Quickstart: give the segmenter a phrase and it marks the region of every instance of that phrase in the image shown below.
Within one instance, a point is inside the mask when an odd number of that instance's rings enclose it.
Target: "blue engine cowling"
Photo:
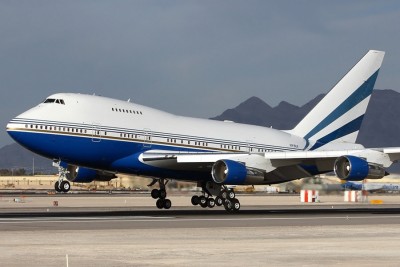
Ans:
[[[67,168],[68,173],[66,176],[69,181],[79,183],[89,183],[93,181],[109,181],[114,178],[116,178],[115,174],[91,169],[72,165],[68,165]]]
[[[260,170],[248,168],[243,164],[239,162],[231,160],[219,160],[215,162],[212,168],[212,177],[215,183],[220,184],[235,185],[258,184],[264,184],[264,173]]]
[[[336,159],[334,166],[334,171],[337,177],[343,180],[352,181],[360,181],[366,178],[373,179],[379,179],[383,177],[387,174],[384,168],[375,164],[369,163],[363,159],[355,156],[343,156]]]

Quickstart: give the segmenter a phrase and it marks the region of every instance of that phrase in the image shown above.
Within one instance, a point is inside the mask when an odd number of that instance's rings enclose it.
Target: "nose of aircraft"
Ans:
[[[17,130],[17,124],[15,122],[15,118],[13,119],[7,123],[6,128],[7,133],[9,134],[11,138],[12,138],[16,141],[14,133],[15,130]]]

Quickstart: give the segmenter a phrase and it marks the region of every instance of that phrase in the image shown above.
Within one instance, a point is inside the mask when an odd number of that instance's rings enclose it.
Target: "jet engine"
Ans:
[[[114,178],[116,178],[115,174],[91,169],[72,165],[68,165],[67,168],[68,173],[66,176],[68,180],[72,182],[83,183],[89,183],[93,181],[109,181]]]
[[[370,163],[361,158],[354,156],[342,156],[337,158],[334,164],[334,171],[337,177],[343,180],[352,181],[360,181],[367,178],[370,179],[379,179],[383,177],[388,174],[383,167],[376,164]]]
[[[248,168],[243,164],[239,162],[231,160],[219,160],[215,162],[212,168],[212,177],[215,183],[219,184],[236,185],[245,185],[262,184],[264,181],[264,172],[261,170],[250,168]]]

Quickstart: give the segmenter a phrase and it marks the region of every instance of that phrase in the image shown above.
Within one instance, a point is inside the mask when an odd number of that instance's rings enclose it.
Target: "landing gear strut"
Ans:
[[[151,194],[152,198],[157,199],[156,203],[156,207],[160,209],[170,209],[172,205],[171,201],[170,200],[165,197],[167,197],[167,193],[165,187],[168,182],[168,180],[165,181],[164,179],[154,179],[152,183],[147,186],[151,186],[158,182],[159,184],[160,189],[153,189],[151,192]]]
[[[202,191],[202,195],[198,196],[196,195],[192,196],[191,201],[192,205],[198,205],[204,208],[209,207],[207,208],[212,208],[216,206],[224,206],[225,210],[231,212],[235,212],[240,210],[240,203],[238,199],[236,199],[236,195],[233,189],[229,189],[224,185],[218,185],[211,182],[201,183]],[[216,195],[215,200],[211,195]]]
[[[69,182],[67,180],[66,175],[69,173],[67,169],[62,167],[59,163],[57,165],[55,162],[55,166],[58,166],[58,173],[59,177],[57,182],[56,180],[54,187],[57,192],[62,193],[60,192],[67,193],[70,189],[71,187]]]

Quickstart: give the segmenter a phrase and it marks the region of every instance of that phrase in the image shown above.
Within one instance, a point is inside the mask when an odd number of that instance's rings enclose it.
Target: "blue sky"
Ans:
[[[89,1],[0,1],[0,123],[4,129],[7,121],[43,100],[46,96],[58,92],[76,92],[102,95],[122,99],[130,98],[136,102],[177,114],[206,118],[218,115],[225,110],[236,106],[251,96],[257,96],[273,106],[284,100],[297,105],[303,105],[317,95],[328,91],[369,49],[385,50],[386,56],[375,88],[400,90],[400,27],[400,1],[173,1]],[[12,143],[5,131],[0,131],[0,146]]]

